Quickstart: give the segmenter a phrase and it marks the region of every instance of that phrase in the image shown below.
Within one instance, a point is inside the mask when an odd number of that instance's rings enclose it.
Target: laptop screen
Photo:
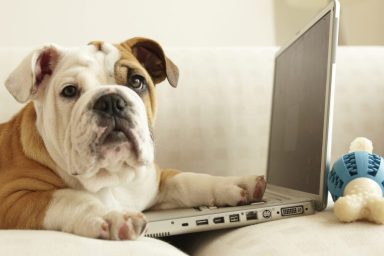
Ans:
[[[314,194],[320,194],[320,177],[321,173],[324,129],[326,104],[328,58],[331,16],[331,11],[324,16],[279,54],[275,60],[275,73],[273,99],[269,149],[268,160],[268,183]]]

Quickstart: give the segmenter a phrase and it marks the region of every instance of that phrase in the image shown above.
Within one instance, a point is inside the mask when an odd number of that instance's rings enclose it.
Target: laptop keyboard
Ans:
[[[212,210],[220,208],[229,207],[227,206],[198,206],[200,207],[196,207],[194,208],[200,211]],[[254,202],[246,205],[259,205],[264,204],[268,201],[263,200],[259,202]],[[245,205],[240,205],[243,206]]]
[[[247,205],[260,205],[271,202],[274,203],[282,202],[285,199],[289,199],[287,198],[282,198],[282,196],[273,194],[271,193],[265,192],[262,201],[257,202],[253,202]],[[193,207],[197,210],[201,211],[214,210],[220,208],[229,207],[227,206],[201,206],[197,207]],[[245,205],[241,205],[244,206],[246,206]]]

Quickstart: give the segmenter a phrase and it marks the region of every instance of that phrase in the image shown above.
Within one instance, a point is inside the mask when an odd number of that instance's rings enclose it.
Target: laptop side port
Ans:
[[[287,207],[281,208],[281,215],[284,216],[288,216],[304,214],[304,207],[302,206],[293,206],[291,207]]]
[[[224,217],[215,217],[213,220],[214,223],[217,224],[224,223],[225,221],[224,222]]]
[[[199,220],[196,220],[196,225],[207,225],[208,223],[208,219],[203,219]]]
[[[240,215],[238,214],[233,214],[229,215],[229,221],[232,222],[239,222],[240,220]]]
[[[250,212],[246,212],[246,219],[249,220],[255,220],[259,219],[257,217],[257,211],[248,211]]]

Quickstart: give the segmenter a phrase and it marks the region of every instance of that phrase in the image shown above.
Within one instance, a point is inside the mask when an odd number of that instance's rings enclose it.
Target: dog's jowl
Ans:
[[[17,101],[28,104],[8,122],[0,125],[0,229],[43,229],[58,230],[89,237],[117,240],[136,239],[143,233],[146,225],[146,217],[140,212],[146,209],[158,209],[192,207],[203,205],[232,206],[260,200],[264,192],[265,182],[263,178],[255,176],[239,177],[219,177],[159,168],[154,162],[154,145],[152,133],[156,112],[155,85],[166,79],[173,87],[177,86],[179,74],[177,67],[164,53],[159,44],[149,39],[135,37],[120,44],[112,44],[96,41],[82,47],[66,49],[55,45],[46,45],[30,53],[14,70],[6,81],[5,86]]]

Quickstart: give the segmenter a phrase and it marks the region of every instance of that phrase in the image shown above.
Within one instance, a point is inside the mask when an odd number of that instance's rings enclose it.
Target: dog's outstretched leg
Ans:
[[[183,172],[179,172],[175,170],[168,169],[161,171],[160,186],[160,192],[156,202],[153,208],[158,209],[165,209],[185,207],[194,207],[203,205],[214,206],[231,206],[242,205],[261,200],[266,187],[266,183],[263,176],[222,177],[205,174]]]

